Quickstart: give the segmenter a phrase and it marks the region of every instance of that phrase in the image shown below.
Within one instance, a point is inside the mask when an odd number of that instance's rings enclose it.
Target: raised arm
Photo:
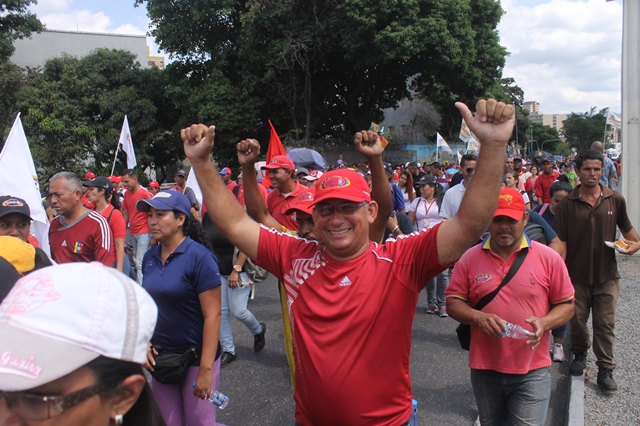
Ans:
[[[259,190],[255,169],[255,165],[260,154],[260,146],[257,140],[253,139],[247,139],[237,143],[237,156],[242,169],[245,204],[247,212],[252,219],[268,227],[277,229],[278,231],[282,231],[282,226],[269,212],[266,204]]]
[[[237,247],[252,259],[256,258],[257,254],[259,235],[259,225],[248,216],[242,207],[224,185],[210,159],[210,155],[214,142],[215,126],[208,127],[202,124],[195,124],[181,130],[181,137],[184,143],[184,151],[196,172],[198,183],[202,191],[204,201],[207,205],[210,218],[222,233]]]
[[[496,207],[500,188],[500,178],[502,173],[504,153],[514,125],[514,107],[492,99],[477,101],[475,117],[464,103],[457,102],[456,104],[469,128],[480,139],[481,147],[474,176],[466,190],[457,214],[444,222],[440,227],[437,238],[438,256],[441,264],[450,264],[456,261],[473,243],[477,241],[486,229],[492,217]]]
[[[369,229],[369,239],[379,243],[382,241],[388,218],[392,210],[392,203],[391,192],[382,161],[383,148],[379,137],[377,133],[364,130],[355,134],[354,139],[354,144],[356,151],[365,157],[368,163],[371,172],[372,186],[371,198],[378,204],[378,215]]]

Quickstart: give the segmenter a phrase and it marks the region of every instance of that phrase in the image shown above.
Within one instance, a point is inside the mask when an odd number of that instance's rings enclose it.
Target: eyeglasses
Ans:
[[[466,173],[469,174],[473,174],[475,170],[475,168],[473,168],[469,167],[471,168],[466,168]]]
[[[42,395],[26,392],[0,392],[0,397],[4,398],[8,409],[16,416],[25,420],[42,421],[54,417],[96,395],[104,393],[108,388],[103,384],[96,384],[65,395]]]
[[[336,210],[340,213],[345,215],[349,215],[353,214],[360,208],[369,203],[366,202],[359,203],[344,203],[336,206],[328,204],[320,204],[316,205],[314,210],[321,216],[326,217],[332,215]]]

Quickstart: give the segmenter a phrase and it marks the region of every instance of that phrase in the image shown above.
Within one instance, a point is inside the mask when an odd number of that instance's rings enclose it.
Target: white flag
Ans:
[[[458,164],[460,164],[462,159],[462,154],[458,151],[456,151],[456,152],[458,159]]]
[[[20,118],[20,114],[18,113],[0,156],[0,195],[11,195],[24,199],[29,206],[31,215],[34,234],[38,242],[40,248],[50,255],[48,235],[49,225],[47,216],[43,206],[39,187],[39,183],[32,157]]]
[[[200,208],[200,215],[202,215],[203,196],[196,177],[195,170],[191,168],[184,188],[189,187],[194,191],[194,194],[199,204]]]
[[[452,152],[449,146],[443,137],[438,133],[437,134],[437,147],[441,147],[443,151],[448,151],[446,152],[452,153]]]
[[[466,124],[465,120],[463,118],[462,120],[461,127],[459,137],[463,142],[467,142],[468,143],[470,139],[474,139],[477,140],[476,136],[473,134]]]
[[[608,113],[606,124],[611,125],[621,130],[622,126],[621,118],[617,116],[617,115],[610,111]]]
[[[137,164],[130,131],[127,117],[125,114],[123,125],[120,136],[119,143],[123,146],[123,150],[127,155],[127,169],[133,169]]]

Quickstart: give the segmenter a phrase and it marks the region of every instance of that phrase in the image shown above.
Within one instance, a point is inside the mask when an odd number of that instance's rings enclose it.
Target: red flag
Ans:
[[[271,162],[272,158],[279,155],[286,155],[286,151],[273,125],[269,119],[268,122],[271,129],[270,133],[270,137],[269,144],[267,152],[266,161],[267,164]],[[270,188],[272,183],[268,173],[267,173],[262,183],[268,190]]]

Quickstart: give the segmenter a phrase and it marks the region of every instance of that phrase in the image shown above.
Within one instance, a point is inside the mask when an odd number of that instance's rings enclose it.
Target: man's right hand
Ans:
[[[184,152],[190,161],[209,161],[212,148],[214,144],[215,126],[208,127],[203,124],[194,124],[191,126],[181,130],[181,137],[184,143]]]
[[[246,139],[237,143],[237,152],[238,160],[240,165],[254,165],[258,161],[260,153],[260,145],[258,141],[254,139]]]
[[[504,337],[503,331],[506,329],[504,322],[498,315],[485,313],[478,311],[478,315],[474,320],[475,324],[486,334],[492,337],[496,338],[500,338]]]

